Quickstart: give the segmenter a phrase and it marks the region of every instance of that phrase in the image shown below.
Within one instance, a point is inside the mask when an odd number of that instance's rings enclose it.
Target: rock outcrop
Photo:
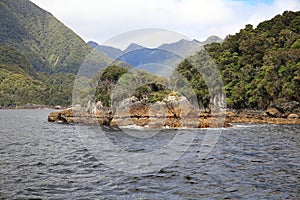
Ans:
[[[274,107],[270,108],[265,111],[253,110],[227,111],[214,112],[214,113],[196,110],[185,97],[168,96],[165,100],[150,104],[143,101],[139,101],[134,98],[125,99],[113,107],[113,109],[104,107],[102,106],[101,102],[94,103],[89,101],[87,108],[82,108],[78,106],[57,112],[52,112],[48,117],[48,121],[52,122],[73,123],[94,124],[104,126],[123,126],[134,125],[152,128],[164,128],[162,127],[177,128],[183,127],[188,128],[204,128],[227,127],[231,123],[253,123],[286,124],[300,124],[300,114],[297,110],[298,107],[294,106],[295,110],[290,109],[291,105],[281,110]]]
[[[226,122],[231,123],[247,123],[268,124],[300,124],[300,120],[299,116],[300,116],[299,104],[291,103],[280,104],[282,105],[294,105],[293,107],[289,106],[287,107],[283,107],[279,108],[278,106],[273,106],[264,111],[262,110],[252,110],[228,111],[226,114]]]
[[[102,106],[101,102],[94,103],[90,101],[85,109],[78,106],[57,112],[52,112],[48,117],[48,122],[95,124],[109,126],[123,126],[134,125],[152,128],[160,128],[164,127],[175,128],[183,127],[187,128],[214,127],[224,127],[224,115],[215,116],[213,120],[211,115],[207,113],[201,113],[194,108],[185,97],[169,96],[164,101],[160,101],[150,104],[145,102],[144,100],[140,101],[131,97],[120,102],[111,109]]]
[[[98,110],[94,113],[89,113],[77,107],[74,107],[56,112],[52,112],[48,117],[48,121],[51,122],[69,123],[68,124],[74,123],[93,124],[98,125],[96,124],[103,125],[110,125],[111,117],[111,113],[110,111],[106,112],[99,110]]]
[[[184,127],[196,128],[200,126],[199,117],[196,110],[195,111],[186,98],[182,97],[169,96],[165,101],[159,101],[152,104],[148,104],[142,101],[132,101],[132,98],[123,100],[120,106],[117,107],[112,118],[111,126],[120,126],[133,125],[144,126],[152,128],[169,127],[173,128]]]

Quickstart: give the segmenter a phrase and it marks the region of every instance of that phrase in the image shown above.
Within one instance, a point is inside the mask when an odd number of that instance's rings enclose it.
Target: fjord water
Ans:
[[[199,153],[203,136],[207,133],[205,129],[199,129],[181,130],[186,132],[193,131],[197,134],[186,153],[174,162],[158,171],[149,173],[130,174],[117,171],[110,166],[106,166],[89,152],[74,129],[74,125],[57,124],[47,122],[47,116],[52,110],[0,110],[0,199],[143,199],[299,199],[300,177],[300,125],[240,125],[230,128],[222,129],[218,142],[206,158],[200,158]],[[118,130],[107,130],[106,134],[115,144],[128,151],[135,152],[150,151],[167,143],[177,133],[173,130],[164,130],[158,135],[145,139],[131,139]]]

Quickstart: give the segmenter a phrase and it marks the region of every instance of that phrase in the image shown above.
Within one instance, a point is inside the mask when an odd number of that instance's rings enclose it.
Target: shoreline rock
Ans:
[[[300,124],[300,119],[298,114],[294,113],[282,113],[277,110],[278,109],[271,108],[270,109],[264,110],[252,110],[232,111],[227,111],[226,116],[226,122],[229,123],[238,123],[257,124]]]
[[[155,115],[131,115],[125,112],[118,112],[114,115],[109,112],[99,112],[95,114],[91,114],[86,112],[78,111],[73,112],[72,108],[71,108],[57,112],[52,112],[48,117],[48,122],[60,122],[70,124],[77,123],[79,124],[92,125],[109,126],[114,127],[135,125],[150,128],[162,128],[166,127],[171,128],[178,128],[182,127],[189,128],[213,128],[228,127],[233,123],[260,124],[300,124],[300,118],[298,114],[290,114],[289,117],[284,118],[280,117],[272,117],[268,116],[267,111],[259,111],[245,110],[241,112],[239,111],[226,111],[226,113],[217,113],[213,115],[200,111],[198,115],[191,115],[185,118],[182,118],[169,115],[166,116],[159,112]]]
[[[143,101],[133,101],[132,98],[125,99],[112,108],[103,107],[101,102],[94,103],[89,100],[87,108],[81,108],[78,104],[77,106],[56,112],[52,112],[48,117],[48,122],[74,123],[92,125],[108,126],[112,127],[127,126],[139,126],[151,128],[162,128],[166,127],[171,128],[211,128],[228,127],[232,123],[265,124],[300,124],[300,113],[299,108],[300,104],[296,102],[285,105],[285,108],[280,110],[275,107],[268,108],[267,110],[221,110],[218,112],[211,112],[195,110],[194,108],[185,97],[171,97],[164,100],[149,104]]]

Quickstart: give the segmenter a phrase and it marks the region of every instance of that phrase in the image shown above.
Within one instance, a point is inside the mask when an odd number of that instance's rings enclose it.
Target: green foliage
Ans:
[[[203,52],[198,52],[196,56],[189,58],[191,59],[186,59],[182,62],[180,63],[176,69],[176,70],[180,75],[184,77],[184,81],[180,76],[179,78],[175,78],[175,86],[180,93],[184,94],[188,99],[192,99],[194,96],[197,98],[199,106],[202,107],[208,107],[210,94],[209,96],[209,93],[208,88],[202,75],[200,69],[197,69],[197,64],[192,59],[197,57],[202,58],[203,58],[200,54]],[[205,63],[205,60],[201,62]],[[191,90],[192,87],[193,91],[189,91]],[[200,62],[202,61],[198,61],[198,63]]]
[[[49,73],[65,72],[70,73],[76,73],[79,68],[86,57],[92,49],[78,36],[70,29],[60,22],[49,13],[39,8],[28,0],[1,0],[0,5],[0,45],[9,46],[17,50],[26,57],[27,57],[34,68],[38,71]],[[102,56],[102,62],[106,64],[110,63],[110,60],[104,56]]]
[[[35,71],[27,57],[22,54],[16,50],[10,47],[6,46],[0,46],[0,62],[2,66],[0,67],[3,69],[5,68],[10,71],[16,73],[25,73],[29,75],[36,76],[36,75]]]
[[[96,89],[96,92],[95,97],[96,95],[95,101],[101,101],[103,105],[108,107],[111,106],[111,97],[113,88],[117,83],[121,76],[127,73],[128,71],[128,69],[124,68],[114,65],[110,66],[109,66],[103,70],[97,75],[96,76],[97,82],[98,80],[98,85]]]
[[[228,107],[237,109],[244,108],[253,108],[264,109],[272,103],[279,103],[293,100],[300,101],[299,81],[300,73],[300,45],[299,41],[300,35],[300,12],[286,12],[282,15],[278,15],[271,20],[260,23],[255,30],[252,25],[246,25],[244,29],[234,35],[229,35],[222,44],[214,43],[205,46],[206,50],[217,65],[222,76],[226,93],[226,101]],[[195,55],[181,62],[175,70],[186,79],[175,78],[175,83],[181,87],[182,93],[187,93],[188,87],[185,86],[188,84],[194,89],[194,94],[196,94],[199,106],[207,107],[210,103],[211,96],[218,93],[218,83],[213,80],[218,80],[217,74],[212,74],[209,60],[204,51],[200,51]],[[192,94],[188,94],[187,97],[191,98]]]
[[[42,73],[36,73],[30,63],[26,56],[25,56],[11,47],[4,46],[0,46],[0,106],[5,107],[11,105],[24,105],[28,103],[34,104],[51,105],[63,105],[65,106],[70,105],[71,101],[73,82],[75,78],[75,74],[59,73],[49,75]]]
[[[204,46],[219,67],[224,80],[228,106],[234,108],[257,108],[261,109],[265,108],[272,103],[277,103],[294,100],[300,101],[299,82],[295,77],[299,77],[300,71],[300,48],[299,42],[300,34],[299,30],[300,20],[300,12],[285,11],[282,15],[278,15],[271,20],[260,23],[255,30],[249,24],[237,34],[228,36],[222,44],[216,43]]]
[[[102,82],[100,83],[105,82],[109,82],[110,84],[114,84],[118,82],[119,78],[124,74],[128,72],[128,69],[113,65],[114,66],[108,66],[101,74],[100,81]]]
[[[140,100],[147,99],[147,103],[153,103],[157,101],[162,101],[171,91],[166,86],[168,81],[164,78],[151,74],[143,70],[139,70],[132,72],[128,72],[129,69],[113,65],[102,70],[93,80],[97,79],[98,83],[96,90],[95,97],[94,101],[101,101],[103,105],[108,107],[112,106],[112,105],[132,96],[134,96]]]
[[[84,60],[90,53],[91,49],[82,39],[56,19],[49,13],[36,6],[28,0],[1,0],[0,5],[0,69],[1,73],[0,88],[0,105],[4,107],[10,105],[23,105],[27,103],[43,104],[48,105],[62,105],[66,106],[71,104],[72,91],[76,73]],[[111,62],[107,57],[99,53],[95,57],[94,52],[93,56],[98,64],[105,65]]]
[[[163,101],[171,92],[171,90],[162,85],[158,83],[149,83],[151,84],[146,84],[139,87],[135,90],[134,95],[136,97],[141,100],[141,99],[146,98],[148,103],[154,103],[158,101]]]

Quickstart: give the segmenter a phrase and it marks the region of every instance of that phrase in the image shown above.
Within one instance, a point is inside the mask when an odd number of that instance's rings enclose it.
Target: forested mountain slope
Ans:
[[[32,104],[57,105],[70,105],[71,101],[73,82],[77,71],[86,57],[91,52],[92,48],[70,29],[60,22],[49,13],[43,10],[28,0],[1,0],[0,3],[0,107],[13,107],[17,105]],[[100,62],[104,66],[111,62],[109,58],[99,53],[98,55]]]
[[[60,72],[67,72],[76,73],[78,69],[88,53],[91,51],[91,47],[84,42],[80,37],[50,14],[29,1],[30,0],[1,0],[0,5],[0,45],[9,46],[19,51],[27,57],[36,71],[40,71],[49,73]],[[103,62],[109,62],[109,60],[103,55]]]

